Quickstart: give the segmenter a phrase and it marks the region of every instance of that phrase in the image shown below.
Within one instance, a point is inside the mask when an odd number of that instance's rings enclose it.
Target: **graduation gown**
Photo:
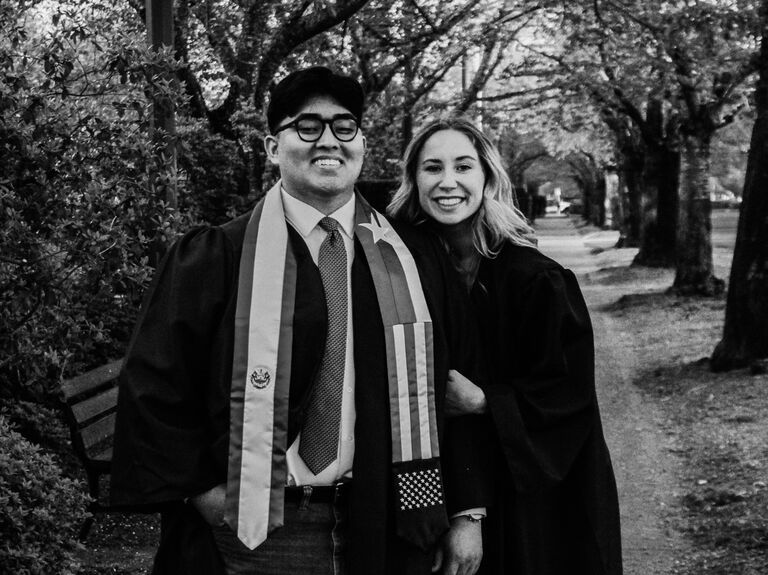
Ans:
[[[484,523],[484,558],[481,570],[482,575],[620,575],[622,571],[618,501],[614,476],[603,434],[595,391],[593,333],[587,309],[574,274],[534,249],[505,243],[496,259],[483,259],[472,292],[488,367],[488,383],[484,388],[494,432],[492,459],[496,462],[495,481],[496,498]]]
[[[209,526],[185,500],[226,481],[229,435],[229,406],[238,269],[243,237],[250,213],[221,226],[195,229],[185,235],[171,249],[159,267],[145,301],[127,355],[120,381],[111,488],[112,502],[162,511],[161,539],[153,571],[155,575],[217,575],[222,569]],[[431,555],[395,536],[391,464],[391,439],[384,331],[372,278],[360,246],[356,241],[352,272],[356,423],[348,550],[349,573],[370,575],[428,573]],[[436,240],[420,230],[396,228],[416,260],[435,329],[435,378],[438,424],[443,442],[443,471],[448,512],[488,505],[488,492],[484,489],[482,464],[465,429],[473,429],[471,420],[450,420],[447,430],[441,414],[448,367],[475,373],[477,346],[469,329],[470,308]],[[297,261],[297,285],[295,305],[289,411],[288,445],[295,439],[301,427],[304,411],[322,359],[327,317],[321,276],[300,236],[289,226],[289,242]]]

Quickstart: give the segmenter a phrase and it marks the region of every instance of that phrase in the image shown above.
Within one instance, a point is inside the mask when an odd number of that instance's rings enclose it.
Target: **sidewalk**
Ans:
[[[678,534],[665,526],[665,514],[673,499],[676,488],[675,471],[680,464],[671,453],[671,438],[662,430],[663,418],[657,408],[643,397],[632,382],[638,366],[632,334],[621,330],[612,317],[602,309],[622,295],[625,287],[602,284],[595,278],[603,268],[628,265],[636,253],[633,249],[619,250],[611,249],[617,238],[617,232],[593,231],[581,235],[569,217],[537,219],[536,226],[540,250],[577,274],[592,317],[595,335],[596,355],[596,384],[606,438],[612,457],[620,496],[625,575],[659,575],[672,573],[676,556],[685,544]]]

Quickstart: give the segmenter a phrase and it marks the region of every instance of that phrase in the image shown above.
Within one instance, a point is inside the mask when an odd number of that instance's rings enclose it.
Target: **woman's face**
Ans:
[[[470,139],[459,131],[449,129],[436,132],[427,139],[417,158],[416,183],[421,207],[428,216],[440,223],[448,225],[460,223],[474,214],[481,205],[485,181],[485,176],[475,147]]]

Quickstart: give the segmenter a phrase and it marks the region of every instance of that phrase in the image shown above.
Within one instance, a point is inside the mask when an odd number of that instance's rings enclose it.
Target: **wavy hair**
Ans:
[[[415,224],[423,223],[429,219],[420,205],[416,180],[418,157],[427,140],[438,131],[454,130],[467,136],[476,149],[485,177],[485,183],[482,202],[478,210],[472,217],[473,242],[476,249],[486,257],[495,257],[504,241],[523,246],[535,247],[534,232],[524,216],[514,204],[514,188],[503,166],[499,151],[486,135],[467,119],[453,116],[432,120],[420,128],[407,147],[402,162],[402,181],[386,211],[391,216]]]

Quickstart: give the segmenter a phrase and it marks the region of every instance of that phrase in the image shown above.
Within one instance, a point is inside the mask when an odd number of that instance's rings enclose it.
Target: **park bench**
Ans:
[[[101,477],[109,475],[112,457],[112,441],[114,434],[118,392],[117,379],[123,363],[122,358],[65,381],[61,385],[61,395],[65,407],[64,411],[70,431],[74,451],[84,468],[92,501],[89,510],[93,513],[98,512],[125,511],[125,509],[114,507],[101,497]],[[83,524],[79,535],[81,540],[85,539],[93,523],[92,514]]]

